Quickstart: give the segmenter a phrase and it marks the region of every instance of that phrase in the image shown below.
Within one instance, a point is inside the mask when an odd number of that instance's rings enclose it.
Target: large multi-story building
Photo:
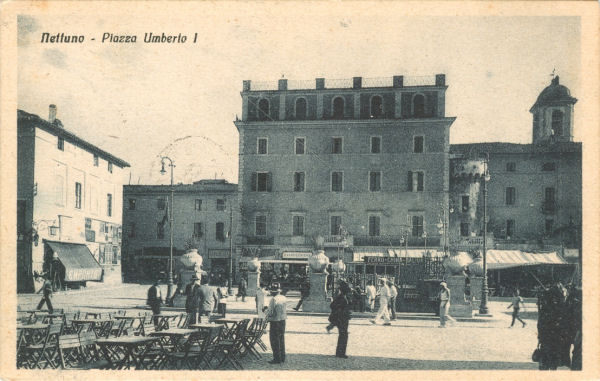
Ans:
[[[417,248],[422,252],[425,247],[439,247],[441,236],[437,225],[448,202],[449,172],[449,129],[455,118],[445,116],[445,74],[426,77],[355,78],[347,80],[330,80],[318,78],[313,82],[290,81],[283,79],[273,83],[259,83],[244,81],[242,94],[242,118],[234,122],[239,132],[239,185],[242,228],[238,243],[242,257],[258,256],[265,262],[304,264],[315,242],[322,243],[328,256],[356,266],[355,271],[362,271],[363,256],[396,248]]]
[[[482,158],[489,157],[487,164],[490,176],[487,185],[487,195],[488,231],[491,237],[490,247],[507,248],[540,248],[558,246],[576,249],[580,247],[582,208],[582,143],[573,141],[573,125],[574,105],[577,100],[570,95],[569,89],[559,83],[559,78],[555,77],[549,86],[543,90],[530,110],[533,117],[533,144],[520,144],[499,142],[450,145],[450,151],[455,159],[451,160],[453,173],[451,177],[450,236],[463,238],[466,242],[472,237],[480,237],[483,230],[482,219],[482,196],[480,179],[470,174],[482,173],[482,168],[473,171],[473,165],[483,166]]]
[[[36,115],[18,110],[17,185],[17,292],[30,292],[35,289],[34,274],[48,273],[57,287],[80,284],[90,280],[121,281],[120,256],[122,187],[125,167],[130,167],[128,163],[67,131],[56,117],[56,107],[50,104],[49,119],[45,120]]]
[[[237,185],[223,180],[202,180],[189,184],[176,184],[173,188],[173,243],[174,257],[180,256],[187,249],[195,248],[203,257],[203,267],[226,280],[229,273],[229,260],[231,253],[231,245],[229,237],[232,220],[234,236],[238,225],[239,212]],[[168,262],[170,255],[170,238],[169,221],[171,210],[171,185],[124,185],[123,190],[123,224],[124,228],[123,245],[123,265],[125,281],[134,282],[152,280],[168,272]]]

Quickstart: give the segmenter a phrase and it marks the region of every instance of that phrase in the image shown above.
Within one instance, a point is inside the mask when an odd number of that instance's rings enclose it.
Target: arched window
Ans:
[[[268,120],[269,118],[269,102],[268,100],[263,98],[259,101],[258,108],[258,119],[261,120]]]
[[[554,110],[552,113],[552,118],[551,125],[552,131],[554,136],[561,136],[563,133],[563,112],[559,110]]]
[[[383,107],[382,100],[381,96],[376,96],[371,97],[370,113],[370,117],[373,118],[381,118],[383,115]]]
[[[296,106],[295,113],[296,119],[306,119],[307,115],[307,103],[305,98],[297,98],[296,102]]]
[[[341,97],[335,97],[333,101],[333,110],[332,114],[333,118],[338,119],[342,119],[344,116],[344,99]]]
[[[413,101],[413,116],[416,117],[424,117],[425,115],[425,99],[423,95],[422,94],[418,94],[414,96]]]

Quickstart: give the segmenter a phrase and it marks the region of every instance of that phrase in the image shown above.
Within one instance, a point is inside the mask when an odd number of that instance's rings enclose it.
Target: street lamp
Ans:
[[[484,166],[484,172],[481,178],[483,189],[483,251],[483,277],[482,294],[480,307],[479,312],[481,314],[489,314],[489,310],[487,305],[488,297],[488,289],[487,266],[486,237],[487,239],[487,217],[486,213],[487,205],[487,181],[489,181],[490,175],[489,177],[488,169],[489,153],[485,153]]]
[[[166,173],[165,166],[165,160],[169,160],[170,173],[171,177],[170,181],[171,191],[171,199],[170,222],[170,248],[169,267],[167,285],[168,285],[167,294],[167,300],[171,301],[173,294],[174,281],[173,280],[173,235],[174,197],[174,191],[173,170],[175,166],[172,159],[166,156],[161,156],[161,169],[160,173],[164,175]]]
[[[232,274],[233,270],[233,253],[232,234],[233,208],[231,204],[229,207],[230,212],[229,231],[228,230],[230,248],[229,259],[229,265],[228,288],[228,295],[233,295],[233,287],[232,289],[233,278]],[[225,197],[225,202],[227,205],[227,200]]]

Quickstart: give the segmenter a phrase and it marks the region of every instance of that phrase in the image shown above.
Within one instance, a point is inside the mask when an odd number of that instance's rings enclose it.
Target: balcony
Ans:
[[[274,245],[274,237],[260,236],[246,236],[246,244],[251,245]]]
[[[277,237],[277,244],[281,245],[300,246],[312,246],[314,242],[312,238],[311,237],[303,236],[282,235]]]
[[[555,201],[553,200],[547,200],[542,203],[542,213],[545,214],[554,214],[556,213],[557,205]]]
[[[324,247],[344,247],[353,246],[354,244],[353,240],[353,236],[349,235],[344,237],[345,236],[339,235],[329,235],[322,238],[324,239],[323,244]]]
[[[408,243],[405,242],[403,236],[399,235],[382,235],[380,236],[358,236],[354,237],[354,245],[357,246],[403,246],[407,245],[411,247],[431,247],[440,245],[440,237],[426,237],[428,238],[408,236]]]

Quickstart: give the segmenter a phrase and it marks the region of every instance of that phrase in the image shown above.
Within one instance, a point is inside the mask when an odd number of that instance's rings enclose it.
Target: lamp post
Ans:
[[[166,156],[161,156],[161,169],[160,173],[164,175],[166,173],[165,166],[165,160],[169,160],[170,174],[171,176],[170,181],[171,191],[170,189],[171,197],[171,207],[169,220],[170,222],[170,249],[169,264],[167,286],[168,284],[167,295],[167,300],[170,301],[173,295],[173,288],[174,284],[173,275],[173,239],[174,203],[174,185],[173,170],[175,166],[172,159]]]
[[[229,237],[229,251],[230,249],[229,258],[229,266],[228,287],[228,295],[233,295],[233,290],[232,286],[233,280],[233,254],[232,233],[233,209],[232,205],[229,205],[230,214],[229,229],[228,233]],[[225,203],[227,204],[227,199],[225,199]]]
[[[484,172],[482,177],[483,193],[483,262],[483,278],[482,293],[481,302],[479,310],[479,314],[489,314],[489,310],[487,305],[488,293],[487,263],[486,241],[487,235],[487,216],[486,212],[487,204],[487,181],[489,180],[488,165],[489,157],[489,153],[486,152],[484,162]]]
[[[446,208],[442,206],[443,212],[443,217],[438,222],[436,226],[437,226],[439,234],[443,234],[443,248],[444,256],[447,256],[448,247],[447,232],[446,210]]]

